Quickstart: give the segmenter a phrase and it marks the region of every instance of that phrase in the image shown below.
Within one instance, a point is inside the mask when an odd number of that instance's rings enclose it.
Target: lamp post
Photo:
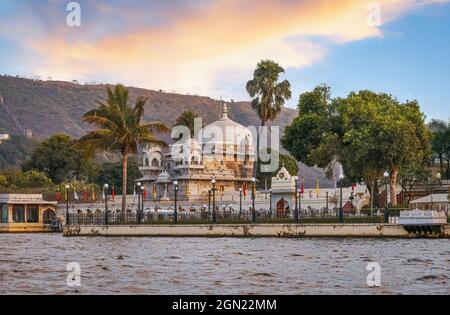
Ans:
[[[239,195],[240,201],[239,214],[239,218],[241,218],[242,214],[242,195],[243,193],[242,188],[239,188]]]
[[[145,187],[146,186],[142,185],[140,191],[141,189],[141,207],[139,212],[139,216],[138,219],[139,223],[141,223],[143,218],[144,210],[144,195]]]
[[[385,206],[384,217],[384,221],[385,223],[389,223],[389,214],[388,191],[388,182],[389,172],[386,171],[383,175],[385,179],[385,183],[386,199]]]
[[[109,186],[106,182],[104,185],[105,207],[105,211],[104,224],[107,225],[108,225],[108,190]]]
[[[299,216],[298,199],[298,179],[296,179],[295,182],[295,206],[294,217],[294,221],[295,223],[299,223]]]
[[[69,194],[70,186],[67,184],[65,187],[66,192],[65,196],[66,194],[66,225],[69,225]]]
[[[211,189],[209,189],[208,192],[208,214],[211,213]]]
[[[343,224],[344,222],[343,204],[343,183],[344,175],[342,174],[339,175],[340,185],[340,200],[339,217],[339,223]]]
[[[212,203],[213,207],[212,218],[213,224],[216,224],[216,213],[215,196],[215,187],[216,181],[214,177],[211,181],[212,185],[212,198],[213,196]]]
[[[251,180],[252,182],[252,223],[255,224],[256,222],[256,211],[255,207],[256,189],[256,178],[253,177]]]
[[[173,182],[175,195],[174,198],[174,205],[175,209],[174,214],[174,218],[173,223],[176,224],[177,224],[178,220],[177,202],[178,186],[178,182],[176,181]]]
[[[137,188],[138,200],[137,214],[137,218],[139,222],[139,218],[141,206],[141,192],[142,192],[141,190],[142,184],[141,182],[137,182],[136,184]]]

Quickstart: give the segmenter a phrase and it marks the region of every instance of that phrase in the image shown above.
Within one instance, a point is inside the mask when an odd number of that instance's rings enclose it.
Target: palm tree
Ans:
[[[279,76],[286,71],[275,62],[271,60],[261,60],[258,64],[254,72],[254,78],[247,82],[246,88],[249,95],[253,99],[251,103],[258,116],[261,120],[261,127],[265,126],[268,121],[273,121],[278,116],[282,109],[285,102],[291,98],[290,82],[286,80],[279,82]],[[256,166],[254,172],[256,174],[259,167],[259,146],[260,140],[258,131],[257,138],[257,143]]]
[[[440,165],[440,173],[444,176],[443,168],[444,160],[445,158],[448,162],[449,157],[447,156],[450,150],[450,121],[448,124],[444,121],[436,119],[434,119],[429,123],[429,127],[433,135],[431,143],[433,152],[438,156]]]
[[[148,143],[166,147],[166,143],[156,138],[155,133],[170,131],[169,127],[160,122],[141,123],[147,98],[141,97],[137,98],[134,108],[129,105],[129,90],[124,86],[119,84],[115,86],[114,91],[108,86],[107,91],[108,96],[106,102],[101,101],[97,101],[98,107],[84,114],[82,120],[99,128],[80,138],[77,145],[89,146],[93,147],[97,150],[101,150],[120,153],[122,157],[122,192],[123,196],[122,201],[122,210],[124,213],[126,206],[127,184],[127,167],[128,157],[133,154],[137,154],[138,144]]]
[[[195,121],[195,119],[199,117],[199,116],[196,112],[189,110],[188,111],[184,111],[177,119],[174,125],[174,127],[179,126],[183,126],[188,127],[191,133],[191,137],[194,137]]]

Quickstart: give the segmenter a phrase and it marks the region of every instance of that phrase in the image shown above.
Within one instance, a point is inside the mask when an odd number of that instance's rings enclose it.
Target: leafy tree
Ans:
[[[31,155],[30,159],[22,164],[22,170],[25,172],[33,170],[45,173],[53,182],[57,184],[77,178],[93,175],[88,172],[94,163],[93,157],[81,151],[77,150],[73,147],[75,140],[69,136],[64,134],[57,134],[45,140],[36,147]]]
[[[194,133],[195,119],[200,116],[196,113],[196,112],[188,110],[188,111],[183,112],[177,119],[174,125],[174,127],[179,126],[184,126],[188,128],[191,132],[191,137],[194,137]]]
[[[449,167],[450,153],[450,120],[447,124],[445,121],[434,119],[428,124],[429,128],[432,133],[432,137],[431,144],[433,152],[438,156],[440,165],[440,172],[442,176],[449,177],[450,173]],[[447,162],[447,170],[444,174],[444,160],[448,161]]]
[[[282,141],[283,146],[296,158],[311,166],[316,165],[329,168],[333,163],[338,162],[342,164],[347,178],[357,181],[365,181],[371,191],[378,191],[378,181],[387,169],[390,173],[391,200],[392,206],[397,204],[396,195],[397,177],[401,169],[415,165],[423,165],[429,155],[429,133],[424,121],[424,116],[421,112],[417,102],[409,102],[402,104],[390,95],[368,91],[361,91],[357,93],[351,93],[345,98],[330,99],[328,90],[325,86],[321,86],[311,93],[301,94],[299,108],[299,115],[285,131]]]
[[[49,187],[53,185],[53,183],[49,177],[45,173],[36,171],[30,171],[23,173],[18,173],[12,180],[11,184],[18,188],[44,188]]]
[[[122,159],[122,212],[126,210],[127,178],[127,169],[128,159],[130,155],[137,154],[138,143],[142,144],[146,143],[158,145],[164,147],[168,145],[164,142],[156,138],[155,133],[170,131],[169,127],[160,122],[143,123],[144,108],[147,98],[142,97],[138,97],[133,108],[129,103],[129,90],[124,86],[119,84],[115,86],[114,90],[107,88],[107,99],[105,102],[101,101],[97,101],[99,106],[83,115],[82,120],[95,126],[99,129],[90,132],[79,139],[78,144],[79,147],[87,146],[99,150],[121,153]]]
[[[258,116],[261,120],[260,126],[265,126],[267,122],[275,120],[281,111],[286,101],[291,98],[290,82],[286,80],[279,82],[280,75],[286,71],[275,62],[271,60],[261,60],[258,64],[253,74],[253,79],[247,82],[246,87],[248,94],[253,99],[251,103]],[[259,146],[260,140],[258,131],[257,142],[256,164],[255,173],[256,174],[259,167]]]
[[[119,162],[108,162],[102,164],[96,181],[101,188],[107,182],[111,188],[114,184],[115,191],[121,191],[123,187],[122,186],[122,164]],[[133,193],[134,184],[136,180],[143,176],[142,175],[139,170],[138,164],[136,158],[130,158],[127,164],[127,194]]]

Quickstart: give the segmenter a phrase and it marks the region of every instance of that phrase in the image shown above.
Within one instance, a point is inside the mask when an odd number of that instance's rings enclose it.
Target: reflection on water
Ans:
[[[248,294],[450,294],[450,241],[445,239],[433,240],[315,239],[286,239],[264,238],[251,239],[229,238],[64,238],[60,235],[2,234],[0,238],[0,294]],[[366,284],[367,274],[366,267],[369,262],[378,262],[382,268],[382,287],[374,289],[368,288]],[[66,284],[66,263],[78,262],[82,269],[81,288],[69,288]]]

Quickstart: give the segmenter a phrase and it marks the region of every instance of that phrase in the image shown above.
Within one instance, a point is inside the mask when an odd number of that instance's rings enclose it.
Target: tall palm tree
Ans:
[[[256,112],[261,121],[260,127],[266,126],[267,122],[275,120],[281,111],[286,101],[292,97],[289,81],[285,80],[278,83],[280,75],[286,71],[275,62],[271,60],[263,60],[258,63],[257,67],[254,71],[254,78],[246,83],[246,87],[248,94],[253,99],[251,103],[253,108]],[[257,138],[257,149],[254,174],[257,174],[257,170],[259,167],[259,152],[260,140],[258,131]]]
[[[449,160],[448,154],[450,150],[450,121],[448,124],[444,121],[436,119],[434,119],[429,123],[429,127],[433,135],[431,143],[432,149],[434,153],[438,156],[440,165],[440,172],[443,176],[449,174],[444,174],[443,169],[444,159]]]
[[[183,126],[188,127],[191,133],[191,137],[194,137],[195,121],[195,119],[199,117],[199,116],[196,112],[189,110],[188,111],[184,111],[177,119],[174,125],[174,127],[179,126]]]
[[[128,157],[133,154],[137,154],[138,144],[148,143],[166,147],[166,143],[156,138],[155,133],[170,131],[169,127],[160,122],[142,122],[144,112],[144,108],[147,98],[141,97],[137,98],[134,108],[129,105],[129,90],[124,86],[119,84],[115,86],[114,91],[108,87],[107,92],[108,97],[106,101],[97,101],[98,107],[84,114],[82,120],[99,128],[78,139],[78,145],[91,146],[98,150],[100,150],[120,153],[122,157],[122,181],[123,185],[122,194],[122,210],[124,213],[126,206],[127,184],[127,167]]]

